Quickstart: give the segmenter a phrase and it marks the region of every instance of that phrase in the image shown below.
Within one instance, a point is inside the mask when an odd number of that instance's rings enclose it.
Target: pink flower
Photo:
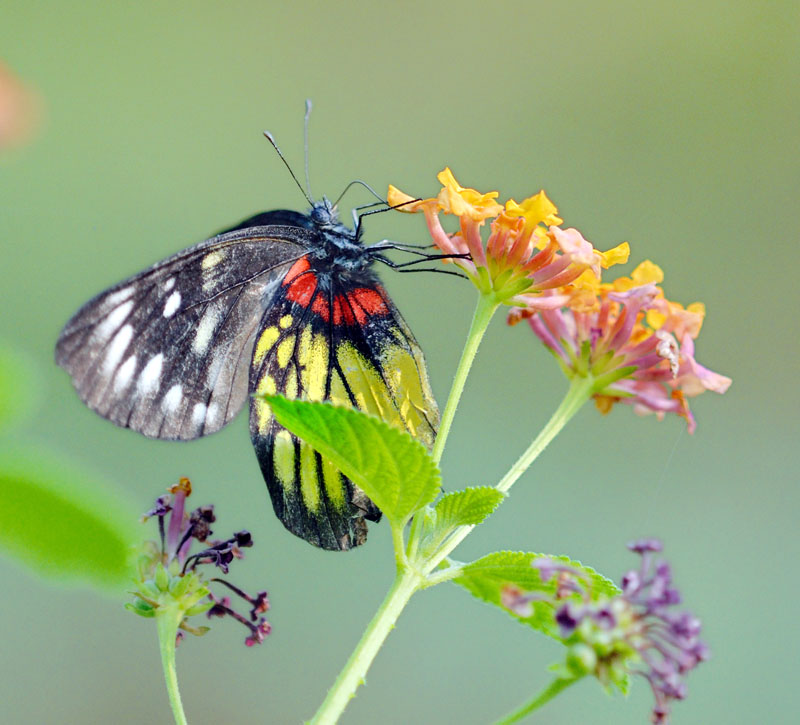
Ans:
[[[593,397],[598,408],[606,414],[616,402],[631,404],[637,414],[655,413],[660,420],[669,412],[686,418],[689,432],[694,432],[696,425],[687,400],[707,390],[724,394],[732,380],[700,365],[694,358],[694,339],[699,334],[704,313],[702,305],[684,307],[666,300],[657,284],[663,277],[660,269],[648,262],[638,267],[630,278],[621,278],[613,283],[596,285],[594,303],[590,304],[584,288],[579,298],[580,304],[562,304],[552,309],[530,309],[510,315],[510,323],[526,317],[532,330],[556,356],[568,377],[593,377],[595,381]]]

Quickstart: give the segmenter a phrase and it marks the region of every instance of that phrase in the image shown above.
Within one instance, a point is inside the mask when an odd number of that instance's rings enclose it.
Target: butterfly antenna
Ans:
[[[284,156],[271,133],[266,130],[263,133],[266,138],[270,143],[286,167],[301,192],[307,200],[310,206],[314,207],[314,203],[309,193],[306,192],[294,173],[291,167]]]
[[[347,184],[347,185],[334,203],[334,207],[337,206],[348,190],[355,185],[361,185],[371,193],[378,200],[380,204],[388,205],[385,199],[380,196],[371,186],[362,180],[356,179]]]
[[[304,126],[304,157],[305,174],[307,193],[307,198],[312,199],[313,197],[310,186],[309,163],[309,122],[312,105],[311,99],[306,99],[305,103]]]

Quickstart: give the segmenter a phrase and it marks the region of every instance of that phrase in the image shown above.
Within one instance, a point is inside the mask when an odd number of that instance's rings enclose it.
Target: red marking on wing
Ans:
[[[378,291],[368,288],[358,288],[344,295],[336,295],[333,300],[332,308],[333,324],[338,325],[364,325],[370,317],[384,315],[389,313],[388,307]],[[331,317],[331,306],[323,296],[318,295],[312,305],[312,310],[328,322]]]
[[[368,288],[358,288],[348,293],[347,296],[359,324],[364,324],[368,317],[375,315],[379,316],[388,314],[389,310],[381,295],[376,290]]]
[[[310,264],[307,257],[303,256],[294,263],[287,273],[283,281],[284,286],[289,285],[302,273],[310,269]]]
[[[351,325],[355,324],[356,319],[354,316],[354,312],[345,296],[337,295],[334,300],[334,324],[338,325],[343,323],[347,325]]]
[[[330,317],[330,309],[327,300],[324,295],[321,294],[316,297],[312,306],[312,310],[327,322]]]
[[[309,271],[310,267],[310,263],[306,257],[302,257],[295,262],[286,275],[283,282],[283,286],[288,286],[287,295],[288,299],[304,307],[308,306],[315,293],[317,285],[317,279],[315,274]]]

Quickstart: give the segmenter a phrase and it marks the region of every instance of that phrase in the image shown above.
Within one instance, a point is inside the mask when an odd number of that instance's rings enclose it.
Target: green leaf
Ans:
[[[549,601],[531,601],[533,612],[529,617],[520,616],[503,606],[501,599],[504,588],[510,584],[527,593],[539,593],[553,599],[557,585],[557,574],[547,582],[542,582],[539,571],[530,565],[535,559],[546,557],[581,572],[591,583],[591,599],[595,600],[602,596],[614,596],[620,591],[614,583],[594,570],[564,556],[550,556],[527,552],[500,551],[490,554],[463,567],[463,573],[453,581],[462,586],[477,598],[501,608],[520,622],[559,640],[558,628],[554,620],[555,605]]]
[[[119,591],[128,584],[135,571],[133,545],[143,534],[137,523],[139,515],[105,487],[83,472],[40,450],[0,451],[0,549],[45,577],[64,583],[87,583],[101,588]]]
[[[38,403],[38,398],[32,364],[26,357],[5,343],[0,342],[0,431],[4,431],[11,427],[19,425],[32,411]]]
[[[463,490],[445,494],[437,503],[425,520],[423,530],[423,550],[431,555],[450,533],[460,525],[477,525],[493,512],[506,495],[492,487],[471,487]]]
[[[445,494],[435,505],[437,527],[447,527],[451,529],[461,525],[477,525],[496,509],[500,502],[505,498],[505,494],[492,487],[484,486],[482,487],[472,487],[462,490]]]
[[[403,524],[417,511],[434,500],[440,489],[440,472],[424,446],[407,433],[394,428],[379,419],[350,408],[334,406],[328,403],[289,400],[280,396],[262,396],[270,405],[277,420],[290,431],[307,442],[322,455],[333,463],[371,499],[393,524]]]

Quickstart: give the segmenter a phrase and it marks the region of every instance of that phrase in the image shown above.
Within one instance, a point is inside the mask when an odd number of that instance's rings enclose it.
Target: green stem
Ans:
[[[432,452],[432,456],[437,465],[440,461],[456,410],[463,392],[467,377],[483,337],[494,313],[499,305],[493,294],[480,294],[463,351],[456,371],[448,398],[441,420],[435,443]]]
[[[497,489],[505,493],[527,469],[538,456],[591,396],[594,389],[595,380],[590,376],[574,378],[564,398],[547,423],[528,448],[512,466],[496,486]],[[461,526],[454,531],[446,542],[426,564],[423,570],[424,575],[434,571],[438,566],[469,534],[476,527],[472,526]]]
[[[176,725],[188,725],[183,708],[178,686],[175,660],[176,640],[179,624],[182,618],[180,611],[176,609],[160,607],[156,614],[157,626],[162,663],[167,690],[171,707]]]
[[[392,587],[364,633],[360,641],[309,725],[331,725],[337,722],[357,689],[363,683],[367,672],[378,651],[395,624],[400,613],[421,583],[419,575],[409,568],[398,572]]]
[[[515,711],[502,719],[497,721],[496,725],[510,725],[522,719],[529,714],[548,702],[565,689],[579,680],[580,676],[575,678],[555,679],[539,693]]]
[[[569,389],[561,403],[545,426],[529,447],[512,466],[495,488],[506,493],[516,481],[527,469],[566,424],[592,395],[595,383],[594,377],[574,377]]]
[[[500,303],[496,300],[493,294],[480,294],[467,337],[442,416],[433,449],[431,454],[436,464],[440,462],[453,420],[464,389],[467,378],[481,342],[493,315]],[[408,556],[412,561],[416,556],[421,530],[423,515],[417,515],[412,519],[408,542]]]

